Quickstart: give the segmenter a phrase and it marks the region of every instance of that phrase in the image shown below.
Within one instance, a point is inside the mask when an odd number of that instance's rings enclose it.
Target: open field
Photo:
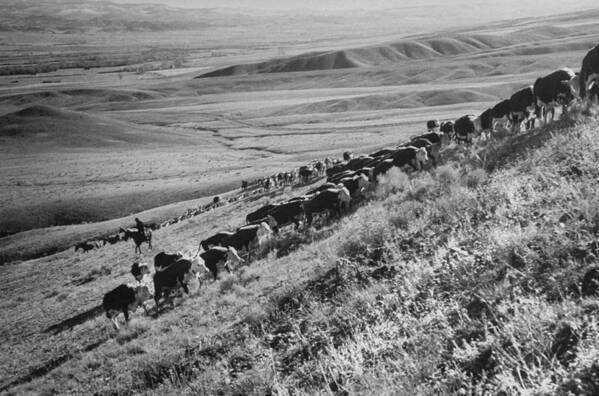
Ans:
[[[451,145],[443,154],[443,167],[411,178],[398,173],[343,220],[287,233],[261,250],[251,265],[203,285],[173,309],[153,317],[136,314],[129,327],[114,333],[96,308],[105,292],[132,279],[128,269],[136,258],[130,241],[79,254],[71,249],[29,260],[131,224],[135,216],[157,223],[237,188],[242,181],[273,174],[348,150],[364,153],[395,144],[423,131],[426,119],[453,119],[466,113],[476,114],[546,73],[566,65],[577,70],[586,51],[599,41],[599,10],[498,22],[461,20],[451,27],[445,19],[436,26],[420,12],[411,22],[391,31],[392,14],[375,27],[358,25],[351,35],[325,17],[301,40],[302,18],[265,23],[261,14],[232,32],[224,25],[216,26],[201,45],[189,44],[190,31],[127,32],[131,49],[118,48],[112,31],[63,32],[50,40],[61,51],[50,53],[32,45],[29,55],[20,49],[47,34],[11,32],[0,44],[7,63],[57,62],[72,52],[100,62],[90,69],[69,68],[41,74],[0,76],[0,258],[0,294],[7,297],[0,304],[0,392],[105,394],[319,394],[445,394],[463,391],[476,394],[486,387],[512,394],[536,391],[563,394],[581,380],[586,394],[595,394],[599,386],[588,378],[597,372],[596,298],[580,295],[580,281],[586,268],[597,263],[597,121],[568,120],[524,134],[481,143],[470,149]],[[303,186],[258,199],[233,203],[154,232],[154,251],[144,250],[140,260],[150,263],[158,251],[196,251],[199,240],[217,231],[241,226],[246,213],[270,201],[300,195],[311,187]],[[565,325],[575,330],[577,346],[558,349],[554,335]],[[275,41],[271,30],[293,24]],[[179,61],[176,68],[157,67],[174,59]],[[122,60],[128,54],[140,55],[139,61]]]

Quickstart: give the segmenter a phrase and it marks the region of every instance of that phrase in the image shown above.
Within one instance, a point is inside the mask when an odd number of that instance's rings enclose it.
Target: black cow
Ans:
[[[304,183],[308,183],[309,179],[313,176],[315,172],[314,168],[313,168],[309,166],[301,166],[299,169],[299,175],[302,180]]]
[[[269,212],[277,205],[271,204],[267,204],[258,209],[253,212],[249,213],[246,217],[246,222],[248,223],[256,221],[265,217],[269,214]]]
[[[370,157],[374,158],[385,157],[392,153],[395,149],[391,148],[385,148],[370,154]]]
[[[337,183],[342,179],[346,177],[352,177],[355,175],[355,171],[349,169],[327,177],[327,182],[333,183]]]
[[[273,209],[269,213],[275,220],[277,224],[272,230],[277,234],[281,227],[291,223],[295,224],[295,227],[298,228],[302,219],[304,215],[302,204],[303,199],[297,199],[299,200],[287,202],[279,205]]]
[[[168,266],[161,271],[157,271],[154,275],[153,279],[154,287],[154,299],[157,306],[164,292],[182,287],[185,293],[189,294],[188,284],[191,279],[199,274],[198,268],[190,260],[184,259],[179,259]]]
[[[575,73],[568,68],[564,68],[537,79],[534,84],[533,91],[537,101],[537,105],[542,113],[545,125],[547,122],[547,115],[550,110],[552,122],[555,114],[555,107],[567,105],[575,98],[570,85],[570,80],[575,77]]]
[[[112,322],[115,329],[119,329],[117,318],[118,314],[122,312],[127,322],[129,321],[129,310],[133,312],[147,300],[151,298],[151,294],[146,286],[131,287],[124,284],[121,284],[114,289],[108,292],[104,295],[102,305],[106,313],[107,318]]]
[[[150,274],[150,271],[147,265],[138,263],[139,262],[134,262],[131,268],[131,273],[135,279],[140,283],[142,279],[145,274]]]
[[[348,168],[346,164],[337,164],[337,165],[327,168],[325,172],[327,176],[331,176],[344,171],[347,170],[348,170]]]
[[[428,156],[426,150],[427,149],[409,146],[405,147],[401,147],[394,151],[391,155],[393,162],[394,166],[401,168],[406,166],[410,166],[413,170],[417,171],[423,169],[428,161]]]
[[[75,245],[75,252],[77,252],[80,248],[83,252],[87,252],[91,250],[92,250],[97,247],[96,244],[89,241],[83,241],[85,242],[81,242]]]
[[[223,267],[227,272],[231,273],[231,266],[235,264],[240,264],[246,262],[241,258],[240,258],[235,248],[230,246],[228,247],[213,247],[199,255],[203,261],[206,269],[212,275],[214,280],[216,280],[221,269],[219,267]]]
[[[308,191],[306,195],[311,195],[330,188],[336,188],[336,184],[331,182],[327,182],[323,184],[309,191]],[[306,199],[303,197],[296,197],[300,200]]]
[[[200,245],[202,249],[207,250],[212,246],[221,246],[222,242],[227,238],[233,235],[235,233],[228,231],[221,231],[204,240],[200,241]]]
[[[599,45],[597,45],[587,53],[583,59],[579,77],[580,91],[580,97],[583,99],[587,98],[589,90],[594,86],[599,85]]]
[[[180,253],[172,254],[168,254],[164,252],[159,252],[154,258],[154,266],[156,271],[160,271],[163,270],[176,261],[182,259],[182,255]]]
[[[505,99],[496,104],[492,109],[492,113],[493,121],[492,130],[495,130],[495,127],[500,121],[505,128],[511,123],[511,116],[510,109],[511,111],[510,103],[510,99]]]
[[[453,136],[454,132],[454,125],[453,121],[445,121],[440,124],[439,132],[445,134],[450,140]]]
[[[360,168],[354,173],[357,175],[364,175],[370,180],[368,181],[372,181],[374,166],[380,162],[382,160],[376,160],[372,165],[372,166]]]
[[[374,167],[373,174],[373,181],[377,183],[378,176],[386,174],[388,170],[394,166],[393,159],[385,159]]]
[[[521,123],[525,121],[527,130],[534,127],[534,117],[538,112],[535,95],[534,96],[533,86],[529,86],[518,91],[510,97],[510,118],[512,122],[512,131],[520,131]]]
[[[363,167],[363,166],[367,166],[370,161],[374,160],[374,158],[369,156],[359,156],[361,157],[351,159],[347,164],[347,169],[354,171],[355,171]]]
[[[427,139],[418,137],[403,145],[403,147],[409,146],[419,148],[424,148],[426,151],[428,156],[432,161],[433,165],[436,166],[440,157],[440,153],[439,149],[441,144],[434,144]]]
[[[302,202],[308,225],[312,224],[313,216],[314,213],[320,213],[324,211],[328,211],[332,214],[340,216],[343,208],[347,208],[351,199],[349,192],[346,188],[339,188],[337,189],[327,189],[317,194],[309,200]]]
[[[472,139],[476,132],[475,124],[474,121],[476,117],[473,115],[465,115],[454,121],[455,140],[458,142],[464,142],[468,144],[472,144]]]
[[[340,181],[345,187],[349,192],[351,197],[356,197],[360,196],[365,189],[370,185],[369,180],[367,176],[362,174],[351,177],[344,178]]]
[[[238,230],[231,235],[223,239],[221,243],[223,247],[231,246],[238,250],[245,249],[249,251],[251,246],[252,247],[260,244],[265,237],[269,237],[271,235],[272,231],[267,223],[261,223],[258,225],[250,225],[239,228]]]
[[[441,147],[446,146],[450,143],[450,135],[442,131],[440,132],[432,132],[417,136],[411,140],[420,139],[426,139],[433,144],[437,144],[441,146]],[[452,132],[453,130],[453,123],[452,125]]]
[[[480,114],[475,120],[475,128],[478,129],[477,133],[482,134],[489,134],[489,137],[493,131],[493,109],[489,108]]]
[[[120,241],[121,239],[121,238],[120,234],[113,234],[106,237],[105,241],[108,243],[113,244],[114,244]]]

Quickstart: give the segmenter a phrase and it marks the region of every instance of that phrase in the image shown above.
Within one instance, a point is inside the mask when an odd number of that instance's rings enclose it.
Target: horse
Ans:
[[[135,253],[141,254],[141,247],[140,247],[143,242],[147,242],[150,250],[152,249],[152,232],[149,228],[145,230],[145,235],[140,235],[136,228],[130,229],[126,229],[120,228],[120,232],[124,233],[124,239],[125,241],[131,238],[134,240],[135,246]]]

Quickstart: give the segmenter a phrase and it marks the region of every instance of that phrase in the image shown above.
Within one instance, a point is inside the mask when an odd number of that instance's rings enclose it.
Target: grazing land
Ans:
[[[134,216],[157,223],[239,187],[242,181],[263,177],[346,151],[365,153],[402,142],[424,130],[425,121],[478,113],[545,74],[565,66],[578,69],[584,53],[599,42],[599,9],[552,16],[472,23],[472,18],[426,25],[418,18],[392,31],[392,13],[375,28],[349,16],[333,27],[329,16],[318,19],[192,12],[182,21],[176,9],[144,9],[165,15],[158,25],[152,18],[128,25],[140,6],[114,6],[110,24],[76,13],[70,19],[34,20],[31,9],[21,9],[22,18],[0,18],[3,29],[0,94],[0,293],[5,297],[0,304],[0,392],[78,394],[412,394],[491,393],[597,394],[597,298],[581,293],[580,284],[587,268],[597,264],[599,153],[597,121],[574,112],[559,122],[518,135],[498,136],[468,148],[453,144],[444,150],[439,168],[411,176],[394,172],[344,219],[286,232],[258,250],[250,265],[193,288],[192,294],[152,317],[136,313],[130,325],[115,333],[98,307],[105,292],[132,279],[129,269],[135,259],[150,263],[159,251],[195,253],[202,237],[243,224],[246,214],[264,204],[303,194],[313,186],[290,188],[261,198],[232,203],[154,232],[154,249],[136,257],[131,242],[106,246],[88,253],[54,250],[131,225]],[[120,33],[126,36],[129,48],[114,44]],[[70,2],[47,2],[39,7],[63,7]],[[288,26],[275,41],[270,35],[280,26]]]

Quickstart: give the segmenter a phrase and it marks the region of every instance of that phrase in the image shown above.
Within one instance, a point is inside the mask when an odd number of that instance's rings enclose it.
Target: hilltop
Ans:
[[[104,318],[92,319],[66,334],[41,333],[43,329],[95,304],[102,292],[130,277],[124,246],[118,246],[97,256],[60,255],[2,268],[3,295],[11,295],[18,288],[22,299],[5,302],[2,332],[8,340],[1,348],[13,367],[3,367],[13,378],[22,376],[25,368],[46,367],[12,390],[18,393],[31,391],[78,392],[140,392],[152,394],[316,393],[429,394],[500,392],[506,393],[593,394],[599,390],[596,380],[597,362],[596,284],[582,279],[598,258],[599,123],[573,116],[545,127],[476,143],[472,148],[452,145],[443,151],[443,163],[436,169],[411,176],[393,171],[364,204],[342,220],[288,234],[263,248],[251,265],[200,287],[193,296],[156,318],[136,316],[129,329],[113,335],[102,325]],[[234,205],[157,233],[158,250],[195,249],[198,238],[227,225],[227,213],[244,213],[252,208]],[[18,285],[25,273],[31,285],[44,278],[44,291]],[[29,353],[39,343],[45,344],[44,352]]]

